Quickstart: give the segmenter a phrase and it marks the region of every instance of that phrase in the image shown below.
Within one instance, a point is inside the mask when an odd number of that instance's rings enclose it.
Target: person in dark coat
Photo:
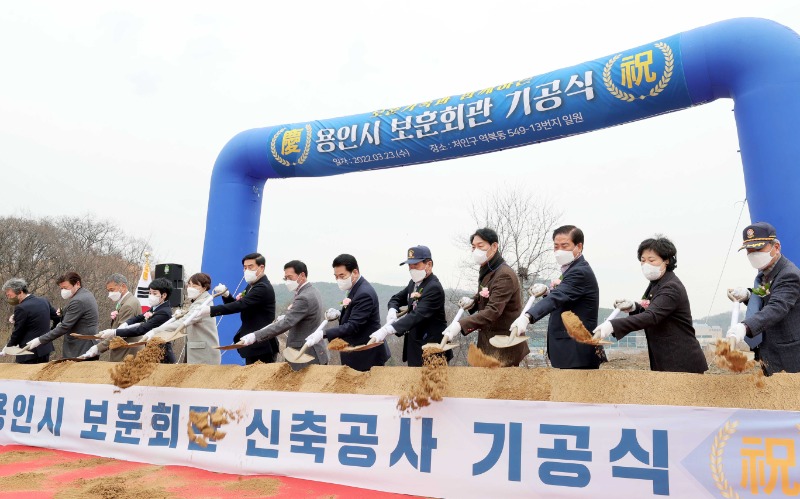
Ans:
[[[148,285],[150,310],[146,313],[137,315],[125,321],[116,329],[108,329],[101,332],[100,337],[105,340],[117,336],[124,338],[139,337],[161,326],[172,318],[172,311],[169,301],[169,297],[173,290],[171,282],[165,278],[156,278]],[[176,358],[172,349],[171,343],[166,343],[161,346],[164,352],[162,363],[171,364],[176,363]],[[99,355],[99,349],[96,345],[80,358],[91,358]]]
[[[614,301],[614,307],[628,313],[628,317],[604,322],[594,330],[594,338],[599,339],[613,335],[618,341],[630,332],[644,329],[646,337],[651,370],[675,372],[702,373],[708,370],[706,358],[695,335],[688,296],[683,284],[675,274],[677,249],[669,239],[659,236],[642,241],[636,253],[641,263],[643,274],[650,282],[640,302],[627,299]]]
[[[340,338],[352,346],[366,345],[370,339],[370,334],[380,328],[380,317],[378,296],[373,287],[361,274],[355,257],[348,254],[341,254],[335,258],[332,265],[339,289],[347,293],[343,301],[341,310],[330,309],[325,313],[328,320],[339,319],[339,325],[326,329],[318,329],[306,339],[306,345],[314,346],[324,338],[331,340]],[[368,371],[375,366],[382,366],[391,357],[386,343],[377,347],[357,352],[340,352],[341,363],[359,371]]]
[[[478,276],[479,284],[478,292],[472,297],[462,297],[459,301],[459,306],[472,314],[448,326],[444,333],[451,342],[460,333],[466,335],[478,329],[477,346],[483,353],[496,358],[500,362],[502,367],[517,367],[529,353],[528,343],[524,342],[508,348],[496,348],[488,341],[495,335],[506,335],[509,327],[522,312],[521,286],[516,273],[504,260],[499,250],[499,238],[496,232],[490,228],[477,229],[470,237],[473,260],[480,267]]]
[[[252,253],[243,257],[244,279],[247,283],[245,290],[237,297],[233,297],[224,285],[219,285],[213,289],[215,294],[224,290],[222,297],[224,303],[220,305],[203,307],[200,312],[200,317],[210,316],[212,317],[240,313],[241,326],[234,336],[234,343],[239,342],[243,336],[261,329],[271,324],[275,319],[276,302],[274,289],[265,274],[265,258],[259,253]],[[279,350],[278,342],[276,338],[271,339],[238,349],[238,354],[244,359],[247,366],[259,361],[263,363],[274,363]]]
[[[744,340],[752,347],[757,347],[765,374],[770,375],[777,372],[800,373],[800,269],[782,254],[775,227],[765,222],[759,222],[744,228],[742,249],[746,249],[748,259],[753,267],[758,271],[753,288],[738,288],[727,291],[730,298],[747,304],[746,319],[728,330],[727,336],[740,341]]]
[[[433,263],[430,249],[425,246],[416,246],[408,249],[407,260],[399,265],[408,265],[411,279],[407,285],[390,299],[388,305],[387,324],[370,335],[371,341],[384,341],[387,335],[394,334],[404,337],[402,360],[410,367],[419,367],[423,365],[422,346],[428,343],[440,343],[447,324],[445,313],[445,295],[443,287],[432,271]],[[398,320],[397,315],[403,305],[408,307],[408,313]],[[448,362],[453,357],[452,351],[448,351],[443,354]]]
[[[603,348],[577,342],[567,332],[561,317],[562,312],[570,311],[577,315],[587,329],[591,330],[596,326],[599,309],[599,287],[595,276],[591,267],[582,254],[584,243],[584,234],[580,229],[572,225],[566,225],[556,229],[553,233],[554,252],[556,261],[561,267],[561,277],[552,282],[551,289],[543,289],[544,296],[513,324],[511,330],[512,334],[523,334],[528,325],[549,315],[547,334],[547,350],[551,365],[556,368],[567,369],[597,369],[602,361],[606,360]]]
[[[13,330],[6,346],[24,347],[26,343],[50,331],[51,327],[51,322],[59,320],[55,310],[46,299],[29,293],[27,282],[20,278],[11,278],[3,286],[3,290],[10,305],[14,306],[13,321]],[[49,356],[54,350],[52,343],[48,342],[32,350],[32,355],[20,355],[15,357],[15,362],[25,364],[45,363],[49,361]],[[0,351],[0,357],[5,355],[4,351]]]

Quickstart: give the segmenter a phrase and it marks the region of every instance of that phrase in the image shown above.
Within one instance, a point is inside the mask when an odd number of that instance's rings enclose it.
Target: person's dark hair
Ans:
[[[245,260],[251,260],[249,259],[255,260],[256,265],[261,266],[265,266],[266,260],[265,262],[265,257],[259,253],[255,252],[244,256],[242,259],[242,264],[244,264]]]
[[[161,293],[166,295],[166,298],[169,298],[172,292],[173,288],[171,282],[165,278],[157,278],[152,281],[148,286],[149,289],[155,290]]]
[[[304,273],[308,278],[308,272],[306,264],[301,261],[297,260],[292,260],[284,265],[284,269],[292,268],[296,274],[300,275],[298,274]]]
[[[64,282],[69,282],[73,286],[77,284],[82,282],[80,275],[75,272],[67,272],[57,278],[56,282],[57,286]]]
[[[348,272],[359,269],[358,264],[354,256],[347,254],[341,254],[333,260],[332,267],[344,266]]]
[[[198,285],[202,287],[206,290],[209,290],[211,286],[211,278],[208,274],[204,273],[194,273],[188,280],[189,283]]]
[[[573,225],[565,225],[555,229],[552,236],[553,240],[555,240],[555,237],[559,235],[565,235],[569,236],[573,244],[584,244],[584,235],[581,229],[578,228]]]
[[[485,241],[490,244],[499,243],[499,239],[498,235],[494,229],[488,228],[482,228],[477,230],[470,236],[469,241],[471,245],[476,235]]]
[[[655,238],[650,238],[643,241],[639,246],[637,252],[637,258],[640,260],[644,251],[646,250],[650,250],[656,253],[659,257],[667,262],[666,271],[673,271],[677,265],[677,250],[674,244],[668,239],[660,235],[656,235]]]

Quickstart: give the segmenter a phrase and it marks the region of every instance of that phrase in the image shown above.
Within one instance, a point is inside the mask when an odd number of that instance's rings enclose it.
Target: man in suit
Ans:
[[[72,337],[69,333],[76,333],[86,335],[95,335],[98,331],[98,308],[94,295],[82,286],[81,276],[74,272],[69,272],[59,277],[56,281],[61,291],[61,296],[67,303],[61,313],[61,322],[48,332],[28,342],[26,346],[31,351],[43,344],[50,343],[54,340],[63,336],[63,347],[62,354],[64,358],[75,358],[88,351],[95,343],[91,340],[83,340]]]
[[[534,305],[512,324],[510,330],[512,334],[524,335],[528,325],[541,319],[549,314],[547,337],[548,356],[553,367],[565,369],[597,369],[605,356],[602,348],[576,342],[567,332],[560,315],[565,311],[571,311],[577,315],[590,332],[596,327],[599,309],[599,287],[592,269],[582,254],[584,243],[584,234],[578,227],[567,225],[555,229],[553,236],[555,259],[561,267],[561,277],[554,281],[551,290],[542,284],[534,285],[533,295],[544,294],[543,298]]]
[[[23,279],[17,278],[12,278],[3,285],[3,290],[10,305],[14,306],[13,320],[15,325],[6,346],[13,346],[22,347],[29,341],[51,331],[51,319],[59,320],[55,310],[46,299],[29,294],[27,282]],[[49,361],[49,356],[54,350],[52,343],[47,343],[32,350],[33,354],[16,356],[15,361],[19,363],[28,364],[45,363]],[[6,356],[5,351],[0,351],[0,356]]]
[[[245,290],[238,296],[234,298],[223,284],[214,288],[215,293],[223,291],[223,305],[201,307],[199,317],[209,316],[213,317],[224,315],[239,313],[241,320],[241,327],[234,336],[234,342],[238,342],[247,334],[263,328],[273,322],[275,318],[275,294],[272,286],[265,274],[265,259],[260,253],[252,253],[245,256],[242,260],[244,271],[244,279],[247,283]],[[244,347],[238,350],[239,355],[245,359],[246,365],[250,365],[256,362],[273,363],[279,350],[277,339],[272,338],[266,341]]]
[[[746,249],[748,259],[752,267],[758,271],[753,288],[728,289],[728,295],[731,300],[747,303],[747,310],[745,320],[731,327],[727,333],[727,337],[739,341],[749,341],[752,347],[758,345],[758,352],[762,361],[762,368],[767,375],[783,371],[790,373],[800,372],[800,269],[793,263],[781,254],[781,244],[778,239],[775,227],[765,222],[758,222],[745,228],[743,232],[743,246],[739,249]],[[761,335],[760,344],[751,341]]]
[[[115,303],[115,308],[110,315],[110,329],[116,329],[130,318],[141,315],[142,306],[136,297],[129,291],[127,278],[123,275],[118,273],[113,273],[108,279],[106,283],[106,288],[108,292],[108,298]],[[123,361],[126,355],[134,355],[144,347],[138,346],[125,349],[123,348],[111,350],[109,360],[112,362],[119,362]],[[101,341],[97,346],[100,354],[109,351],[110,339]],[[140,342],[142,339],[141,335],[136,337],[127,337],[126,340],[130,343]]]
[[[308,280],[308,273],[307,266],[299,260],[293,260],[284,265],[284,280],[288,290],[294,293],[293,300],[285,315],[279,316],[275,322],[254,332],[242,336],[241,343],[249,345],[273,339],[283,333],[288,331],[286,346],[291,348],[300,349],[304,345],[306,338],[318,328],[324,319],[321,296],[319,292]],[[307,353],[314,358],[309,363],[301,364],[288,362],[293,370],[297,371],[309,364],[328,364],[327,350],[324,344],[318,342],[313,349],[308,349]]]
[[[346,296],[342,303],[342,310],[329,309],[326,313],[327,320],[339,319],[339,325],[326,330],[318,329],[307,338],[306,342],[309,346],[318,344],[324,337],[330,340],[340,338],[352,346],[361,346],[367,344],[370,334],[380,328],[380,317],[378,297],[372,285],[361,275],[356,259],[350,254],[341,254],[335,258],[332,265],[339,289],[346,292]],[[374,366],[383,366],[390,356],[387,344],[382,344],[377,347],[357,352],[340,352],[342,364],[360,371],[368,371]]]
[[[143,314],[138,314],[128,319],[115,329],[106,329],[99,334],[103,340],[109,340],[115,336],[127,339],[141,337],[166,323],[173,316],[169,301],[169,297],[173,290],[171,282],[165,278],[156,278],[148,285],[150,310]],[[164,352],[162,363],[173,364],[176,360],[170,342],[162,345]],[[96,345],[80,358],[92,358],[99,355],[99,349]]]
[[[408,265],[411,278],[406,287],[392,297],[388,303],[387,324],[370,335],[371,341],[377,342],[384,341],[389,334],[404,336],[403,354],[402,359],[409,367],[419,367],[423,365],[422,346],[428,343],[441,343],[442,335],[447,326],[445,314],[445,295],[442,285],[432,271],[433,263],[430,249],[425,246],[416,246],[408,249],[407,260],[399,265]],[[408,306],[408,313],[398,320],[397,315],[401,306]],[[444,355],[448,361],[452,358],[452,351],[447,351]]]

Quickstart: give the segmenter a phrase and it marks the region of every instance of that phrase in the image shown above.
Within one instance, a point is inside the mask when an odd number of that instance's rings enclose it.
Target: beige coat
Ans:
[[[141,304],[132,292],[128,292],[125,296],[121,298],[116,307],[117,315],[115,319],[111,322],[110,329],[116,329],[123,323],[132,317],[141,314]],[[126,348],[122,348],[110,351],[110,361],[115,362],[119,362],[123,361],[126,355],[134,355],[144,347],[142,346]],[[101,341],[98,345],[98,352],[102,353],[109,350],[110,339]],[[129,343],[141,342],[142,336],[138,336],[124,339]]]
[[[221,361],[221,352],[214,347],[219,347],[219,338],[215,319],[211,317],[205,317],[187,327],[183,330],[187,335],[185,348],[187,363],[192,364],[204,364],[219,365]],[[211,296],[208,292],[204,292],[193,301],[187,299],[181,308],[187,311],[186,316],[200,308],[205,300]],[[165,324],[153,330],[157,333],[175,331],[180,325],[183,319],[179,319],[168,324]],[[181,363],[181,358],[176,360]]]

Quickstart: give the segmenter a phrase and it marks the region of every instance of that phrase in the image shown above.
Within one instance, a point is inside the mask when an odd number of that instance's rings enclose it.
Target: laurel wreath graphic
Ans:
[[[669,45],[663,42],[659,42],[654,45],[663,53],[665,60],[665,64],[664,71],[661,78],[654,88],[649,91],[650,96],[655,97],[665,89],[672,77],[674,66],[674,55]],[[631,102],[636,100],[636,96],[620,89],[612,82],[611,71],[614,64],[623,54],[618,54],[608,61],[604,67],[603,74],[604,85],[611,95],[626,102]],[[645,99],[647,95],[642,95],[638,99]]]
[[[740,499],[739,495],[728,482],[725,476],[723,468],[723,456],[724,448],[727,442],[736,431],[738,425],[738,421],[727,421],[715,437],[711,448],[710,459],[710,466],[714,483],[719,490],[722,497],[729,499]],[[797,426],[800,430],[800,425]]]
[[[273,156],[278,162],[287,167],[292,165],[292,164],[280,156],[277,152],[276,145],[277,137],[281,135],[286,129],[285,127],[279,130],[273,137],[271,141],[270,149]],[[306,124],[305,129],[307,138],[303,153],[296,164],[303,164],[308,157],[311,146],[311,135],[312,129],[310,124]]]

